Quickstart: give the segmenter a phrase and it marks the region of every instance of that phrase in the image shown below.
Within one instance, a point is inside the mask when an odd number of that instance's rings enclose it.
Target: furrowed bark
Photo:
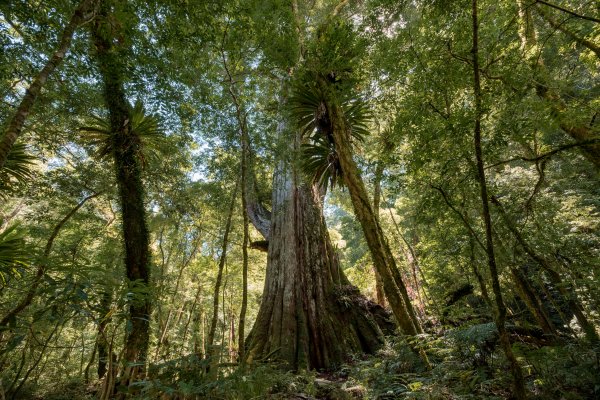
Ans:
[[[342,271],[330,240],[323,216],[322,203],[322,192],[319,188],[304,181],[299,172],[295,160],[289,161],[283,159],[278,162],[274,173],[271,221],[268,243],[267,273],[262,301],[256,321],[246,341],[246,360],[250,362],[274,358],[283,362],[285,368],[328,369],[337,366],[348,358],[353,352],[371,353],[382,345],[382,333],[373,315],[387,317],[386,312],[380,306],[365,299],[349,282]],[[295,156],[298,151],[300,140],[298,133],[288,132],[286,121],[280,121],[278,128],[279,139],[288,144],[289,151]],[[304,37],[297,2],[292,0],[292,8],[299,47],[298,59],[302,60],[304,53]],[[280,98],[280,104],[285,104],[285,94]],[[282,81],[284,91],[288,82]]]
[[[374,352],[382,343],[382,334],[371,313],[378,311],[384,313],[380,306],[365,299],[348,281],[342,271],[330,240],[322,213],[322,194],[319,188],[304,182],[303,178],[296,169],[296,163],[281,160],[276,167],[273,180],[273,213],[267,265],[267,273],[260,310],[255,323],[246,341],[246,359],[248,363],[269,359],[275,359],[283,362],[286,369],[328,369],[343,363],[351,353]],[[299,139],[295,134],[287,135],[286,123],[281,122],[278,128],[281,140],[289,140],[292,153],[297,151]]]
[[[51,73],[61,64],[67,53],[70,47],[74,32],[79,26],[88,21],[93,17],[101,0],[83,0],[76,9],[69,22],[63,31],[59,41],[58,47],[45,65],[27,89],[25,94],[2,136],[0,140],[0,169],[5,166],[9,154],[13,146],[20,135],[27,118],[38,96]]]

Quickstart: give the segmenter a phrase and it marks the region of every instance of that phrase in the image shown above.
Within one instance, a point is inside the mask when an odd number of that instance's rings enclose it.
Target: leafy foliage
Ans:
[[[510,399],[508,365],[497,345],[497,332],[491,318],[489,275],[481,242],[484,236],[473,150],[472,25],[470,5],[463,2],[381,0],[298,2],[279,0],[173,1],[143,2],[132,0],[111,5],[115,13],[109,28],[123,32],[114,42],[129,48],[120,59],[128,95],[142,100],[133,105],[129,132],[144,170],[154,289],[141,293],[124,283],[121,212],[110,171],[93,159],[114,154],[114,133],[100,111],[104,108],[86,24],[78,30],[62,66],[48,79],[5,168],[0,171],[0,212],[11,224],[0,233],[0,318],[20,303],[35,277],[29,264],[36,265],[55,226],[86,193],[103,192],[75,213],[58,235],[32,302],[0,334],[0,396],[30,398],[93,398],[103,389],[97,374],[99,349],[106,344],[119,362],[128,320],[128,300],[141,294],[153,297],[149,378],[131,387],[139,398],[198,397],[215,399],[321,397],[317,380],[325,378],[343,391],[358,386],[356,398]],[[502,294],[509,308],[510,327],[516,331],[539,330],[535,307],[548,315],[557,332],[539,337],[512,333],[513,349],[525,374],[529,393],[534,399],[584,399],[599,397],[598,347],[588,341],[570,305],[573,301],[597,332],[600,321],[600,191],[598,170],[564,128],[577,127],[598,137],[599,60],[592,48],[598,44],[598,24],[538,2],[519,12],[517,1],[478,0],[483,111],[482,116],[483,152],[490,193],[503,205],[491,209]],[[204,344],[221,246],[226,204],[239,174],[239,128],[222,65],[223,57],[231,69],[233,84],[248,129],[260,198],[269,202],[275,159],[290,159],[290,137],[299,137],[301,167],[315,184],[336,186],[342,181],[326,107],[328,99],[341,107],[357,163],[374,202],[379,189],[379,221],[427,334],[412,338],[392,337],[376,356],[354,355],[340,371],[291,373],[267,363],[238,368],[236,328],[241,300],[241,206],[236,203],[215,339],[221,366],[207,374]],[[36,2],[18,0],[0,6],[0,120],[8,122],[33,76],[46,64],[75,2],[55,0]],[[348,277],[362,291],[375,299],[376,281],[365,241],[344,190],[330,190],[324,208],[328,228]],[[251,250],[247,327],[256,319],[264,284],[266,254]],[[586,17],[598,14],[593,2],[558,0],[551,3]],[[473,293],[448,306],[446,293],[459,285],[470,285]],[[513,270],[521,271],[533,297],[518,289]],[[293,126],[298,135],[276,137],[279,124]],[[523,40],[528,27],[537,42],[528,49]],[[418,350],[428,355],[431,371],[420,360]],[[341,4],[336,18],[329,13]],[[263,239],[251,231],[252,241]]]
[[[162,395],[173,396],[198,396],[205,398],[236,400],[261,398],[270,399],[283,399],[296,394],[313,395],[317,392],[314,383],[314,374],[309,372],[298,373],[286,372],[274,365],[259,365],[244,371],[238,369],[231,372],[224,369],[222,378],[216,380],[205,374],[205,369],[208,365],[207,361],[193,356],[185,359],[171,361],[160,366],[160,372],[147,381],[140,385],[143,393],[142,398],[154,398]]]

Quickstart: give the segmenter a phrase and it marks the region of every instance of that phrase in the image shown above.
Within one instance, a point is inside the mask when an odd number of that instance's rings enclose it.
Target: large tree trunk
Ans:
[[[124,359],[127,364],[121,382],[125,384],[144,374],[149,344],[151,304],[148,290],[150,274],[150,258],[149,239],[144,206],[144,194],[139,156],[141,150],[139,137],[132,129],[131,107],[126,98],[123,84],[124,70],[124,60],[120,49],[113,44],[115,33],[110,31],[114,29],[108,21],[108,5],[103,5],[102,19],[95,21],[92,27],[92,34],[99,68],[104,86],[104,97],[109,113],[114,164],[118,187],[119,200],[121,207],[123,236],[125,247],[125,260],[126,274],[134,296],[130,303],[129,318],[124,354]]]
[[[276,168],[273,185],[273,207],[269,241],[267,273],[261,306],[254,326],[248,337],[246,356],[248,362],[269,359],[282,360],[289,369],[307,368],[316,369],[331,368],[343,362],[353,352],[374,352],[382,343],[382,333],[370,312],[371,307],[380,307],[366,300],[349,282],[341,270],[330,240],[322,213],[322,195],[317,187],[304,183],[289,162],[281,161]],[[285,131],[282,123],[280,132]]]

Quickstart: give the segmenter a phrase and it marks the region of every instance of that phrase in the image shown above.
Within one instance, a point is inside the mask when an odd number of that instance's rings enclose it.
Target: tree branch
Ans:
[[[87,201],[102,194],[102,192],[98,192],[84,198],[55,226],[48,240],[43,253],[43,259],[37,271],[33,281],[27,293],[17,306],[16,306],[4,316],[0,322],[0,327],[5,326],[22,311],[30,305],[33,300],[44,275],[45,275],[48,264],[48,258],[52,249],[54,241],[63,227],[77,212]]]
[[[543,0],[537,0],[533,3],[535,4],[539,3],[558,10],[563,12],[580,19],[588,20],[593,22],[600,23],[600,19],[593,17],[586,16],[578,14],[572,11],[557,5],[547,2]]]
[[[600,143],[600,139],[593,139],[585,141],[572,143],[561,146],[548,152],[535,157],[516,157],[498,162],[491,165],[484,167],[487,169],[495,167],[516,161],[520,161],[535,162],[542,160],[547,159],[560,152],[574,148],[578,147],[582,147],[594,145]]]
[[[5,131],[0,139],[0,168],[4,167],[14,144],[20,135],[26,120],[42,88],[50,75],[61,63],[65,57],[67,52],[70,47],[75,30],[93,16],[99,3],[99,0],[82,0],[61,35],[59,44],[51,57],[27,89],[25,95],[22,99],[15,113],[10,120]]]
[[[600,47],[594,43],[578,35],[563,25],[566,21],[566,20],[559,23],[555,20],[545,11],[539,7],[535,7],[536,12],[552,27],[558,30],[582,46],[583,46],[592,51],[600,58]]]

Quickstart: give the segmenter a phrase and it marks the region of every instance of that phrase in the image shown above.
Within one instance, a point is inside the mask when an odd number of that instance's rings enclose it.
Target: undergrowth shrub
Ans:
[[[208,365],[207,361],[192,357],[185,360],[172,361],[162,365],[152,378],[140,384],[141,392],[137,399],[211,399],[234,400],[257,399],[283,399],[292,394],[299,393],[312,396],[316,391],[314,384],[315,373],[305,371],[295,372],[286,371],[276,364],[265,364],[249,367],[245,371],[235,368],[220,368],[218,379],[205,372]]]
[[[538,399],[562,399],[569,400],[600,399],[600,348],[591,348],[586,344],[573,342],[558,346],[546,346],[537,348],[523,345],[514,346],[516,355],[526,361],[525,371],[529,374],[530,388]]]

